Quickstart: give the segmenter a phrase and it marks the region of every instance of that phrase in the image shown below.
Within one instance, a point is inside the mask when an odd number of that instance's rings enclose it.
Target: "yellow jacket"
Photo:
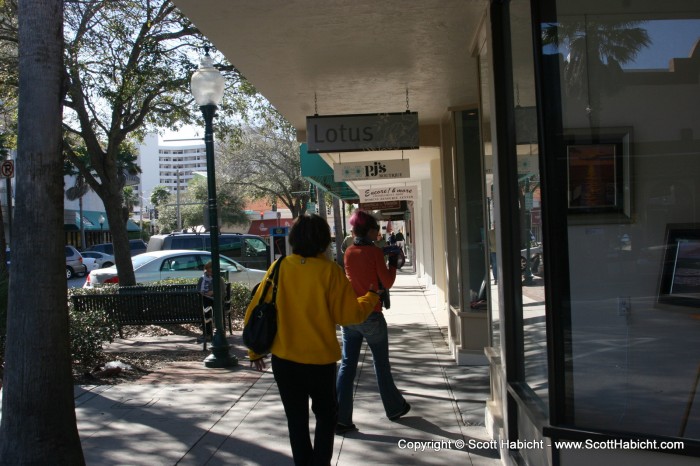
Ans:
[[[342,268],[321,254],[315,257],[307,258],[294,254],[284,258],[279,268],[278,287],[276,301],[278,330],[270,352],[278,357],[300,363],[311,364],[328,364],[338,361],[342,356],[336,333],[336,325],[349,325],[363,322],[373,310],[379,299],[376,293],[369,292],[363,296],[357,297]],[[270,267],[262,283],[258,288],[247,309],[244,322],[247,322],[253,308],[257,305],[272,267]],[[249,356],[251,360],[263,357],[249,350]],[[272,294],[271,286],[264,301],[270,301]]]

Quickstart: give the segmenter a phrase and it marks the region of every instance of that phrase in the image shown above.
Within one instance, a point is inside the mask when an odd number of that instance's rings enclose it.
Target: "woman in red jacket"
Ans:
[[[355,375],[363,340],[366,339],[373,356],[376,379],[386,415],[391,421],[396,421],[410,410],[410,406],[398,390],[393,380],[389,359],[388,332],[380,301],[375,307],[374,311],[362,324],[342,326],[343,347],[341,364],[338,373],[336,385],[338,394],[338,421],[335,433],[340,434],[357,429],[352,421],[353,405],[353,391]],[[349,220],[355,237],[353,244],[347,248],[344,257],[345,271],[356,294],[362,296],[372,289],[389,288],[393,285],[396,277],[398,256],[389,256],[389,268],[386,264],[383,250],[372,243],[379,231],[377,220],[367,212],[357,210]]]

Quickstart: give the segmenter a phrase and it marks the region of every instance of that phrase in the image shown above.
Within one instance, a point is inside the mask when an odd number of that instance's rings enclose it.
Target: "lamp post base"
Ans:
[[[211,350],[212,352],[204,361],[205,367],[212,368],[222,368],[236,366],[238,363],[238,359],[236,356],[229,354],[229,346],[224,335],[217,330],[212,340]]]

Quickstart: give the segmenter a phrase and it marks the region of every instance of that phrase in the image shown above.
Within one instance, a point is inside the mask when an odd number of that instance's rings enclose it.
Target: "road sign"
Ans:
[[[0,177],[5,178],[10,178],[14,177],[14,161],[12,160],[4,160],[0,166]]]

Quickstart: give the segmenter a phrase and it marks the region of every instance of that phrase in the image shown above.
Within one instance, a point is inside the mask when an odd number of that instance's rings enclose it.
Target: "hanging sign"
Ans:
[[[307,116],[306,120],[307,134],[307,149],[308,153],[331,152],[344,152],[378,150],[392,150],[419,149],[419,137],[418,116],[416,112],[368,114],[348,115],[318,116]]]
[[[403,160],[386,160],[352,163],[334,164],[334,181],[339,182],[343,181],[358,180],[409,178],[410,176],[410,164],[408,159]]]
[[[367,210],[397,210],[401,209],[402,205],[401,201],[396,201],[374,202],[368,202],[359,204],[360,209]]]
[[[407,186],[382,187],[361,189],[359,192],[360,198],[360,203],[375,202],[381,202],[403,200],[417,200],[418,186],[416,185],[411,185]]]

